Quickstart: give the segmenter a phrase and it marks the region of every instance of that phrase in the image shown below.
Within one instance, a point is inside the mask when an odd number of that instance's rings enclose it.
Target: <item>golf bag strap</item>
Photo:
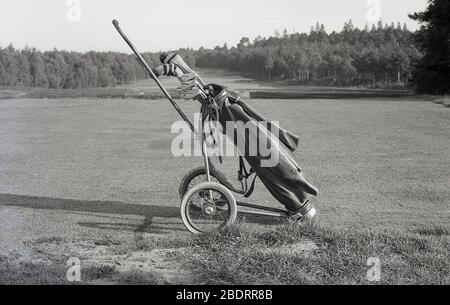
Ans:
[[[244,195],[245,198],[247,198],[253,193],[256,179],[257,175],[255,174],[252,181],[250,186],[246,193]]]
[[[242,156],[239,156],[239,165],[238,176],[238,180],[241,181],[244,179],[248,179],[251,175],[255,174],[249,188],[247,190],[245,194],[244,193],[244,197],[249,197],[252,193],[254,189],[256,178],[257,176],[253,168],[250,168],[250,171],[247,171],[244,161]]]
[[[214,103],[214,99],[207,104],[206,103],[202,104],[201,111],[202,123],[201,121],[202,127],[202,131],[203,133],[203,128],[207,121],[210,125],[210,135],[213,139],[213,144],[212,144],[214,147],[218,145],[219,138],[214,137],[213,130],[212,128],[211,130],[211,122],[214,121],[218,122],[219,112],[217,105]],[[222,157],[220,154],[218,157],[220,163],[224,162],[223,161]]]
[[[250,166],[250,170],[248,172],[245,165],[244,158],[241,156],[239,156],[239,175],[240,179],[244,178],[248,178],[253,174],[256,172]]]

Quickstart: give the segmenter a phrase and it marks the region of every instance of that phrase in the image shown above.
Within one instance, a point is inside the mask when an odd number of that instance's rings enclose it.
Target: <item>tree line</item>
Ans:
[[[63,51],[57,50],[41,52],[33,48],[16,49],[11,45],[5,48],[0,48],[0,85],[9,86],[21,86],[70,89],[94,87],[106,87],[132,83],[139,79],[147,78],[148,74],[136,59],[135,55],[113,52],[96,52],[92,51],[85,53]],[[144,57],[151,66],[159,65],[159,53],[143,53]],[[187,50],[180,50],[189,64],[194,65],[193,55]]]
[[[323,23],[311,28],[310,33],[295,33],[289,34],[286,29],[280,34],[277,30],[274,35],[268,38],[258,37],[251,42],[247,37],[242,38],[236,47],[228,48],[226,44],[222,47],[211,49],[200,48],[195,54],[197,65],[202,67],[225,68],[245,72],[251,72],[269,78],[277,78],[295,80],[299,82],[324,85],[353,85],[375,87],[404,86],[411,77],[413,63],[420,58],[421,54],[413,43],[413,33],[407,29],[406,25],[396,24],[385,25],[380,21],[369,30],[368,26],[361,30],[354,26],[350,19],[339,32],[326,33]]]
[[[318,23],[307,33],[289,33],[286,29],[266,38],[259,36],[252,41],[247,37],[242,38],[236,46],[229,48],[226,44],[210,49],[179,49],[178,51],[191,67],[219,68],[254,74],[265,78],[290,80],[308,84],[377,87],[405,87],[411,82],[418,92],[445,94],[450,92],[450,17],[450,2],[446,0],[428,0],[428,7],[424,12],[414,13],[409,17],[422,23],[420,30],[412,32],[403,24],[384,24],[381,20],[370,28],[366,25],[364,29],[358,29],[350,19],[340,32],[327,33],[323,24]],[[115,52],[93,52],[82,53],[56,50],[41,52],[34,48],[16,49],[11,45],[5,48],[0,48],[0,85],[13,86],[28,86],[50,88],[71,88],[104,87],[127,84],[149,76],[133,55]],[[143,53],[150,66],[157,66],[159,62],[159,53]]]

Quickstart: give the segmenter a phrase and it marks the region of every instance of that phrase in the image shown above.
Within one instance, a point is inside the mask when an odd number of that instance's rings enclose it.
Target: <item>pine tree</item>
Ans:
[[[420,29],[415,36],[415,41],[419,49],[424,52],[424,56],[417,62],[416,69],[413,74],[413,80],[416,86],[416,90],[419,92],[435,94],[443,94],[450,93],[450,2],[447,0],[429,0],[427,9],[423,12],[415,13],[409,16],[414,20],[419,21],[422,25]]]

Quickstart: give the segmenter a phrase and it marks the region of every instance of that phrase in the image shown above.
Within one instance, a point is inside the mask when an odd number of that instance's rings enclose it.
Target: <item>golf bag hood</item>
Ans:
[[[297,162],[293,153],[297,148],[299,144],[299,138],[294,134],[276,125],[271,123],[259,113],[242,100],[236,92],[227,90],[227,88],[214,84],[210,84],[214,91],[214,97],[219,109],[219,116],[218,120],[222,126],[226,126],[228,121],[236,122],[241,121],[247,126],[251,126],[248,133],[244,132],[246,151],[251,151],[247,149],[250,144],[250,138],[254,137],[258,138],[258,144],[262,140],[266,142],[270,153],[278,155],[278,161],[274,166],[268,167],[262,166],[262,161],[267,158],[260,154],[244,154],[243,156],[272,195],[290,211],[295,212],[299,211],[305,204],[309,198],[318,194],[317,190],[313,185],[306,181],[301,169]],[[235,145],[238,145],[236,136],[239,131],[235,127],[233,136],[225,133],[228,129],[222,131],[225,135],[233,140]],[[265,136],[265,140],[260,138]]]

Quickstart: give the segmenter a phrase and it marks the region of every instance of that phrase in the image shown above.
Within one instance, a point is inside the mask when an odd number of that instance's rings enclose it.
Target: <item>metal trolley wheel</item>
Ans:
[[[206,170],[205,167],[199,167],[190,171],[185,175],[180,184],[179,191],[179,195],[181,200],[189,190],[196,185],[203,182],[207,182]],[[210,174],[211,182],[219,182],[216,175],[215,171],[210,169]]]
[[[195,234],[219,231],[230,225],[235,221],[237,214],[237,208],[236,201],[232,193],[224,186],[216,182],[203,182],[192,187],[182,199],[181,208],[181,215],[183,222],[190,232]]]

